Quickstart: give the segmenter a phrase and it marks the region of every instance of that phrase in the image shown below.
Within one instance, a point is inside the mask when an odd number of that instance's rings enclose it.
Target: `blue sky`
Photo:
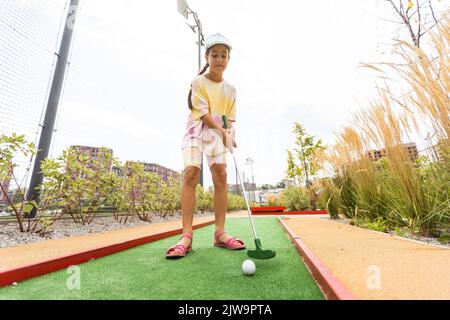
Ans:
[[[375,78],[372,72],[358,67],[360,63],[385,60],[391,54],[388,45],[394,37],[404,35],[403,31],[398,32],[398,25],[382,20],[393,17],[390,7],[383,0],[309,1],[284,0],[280,1],[252,0],[236,1],[188,0],[190,7],[197,12],[203,24],[205,37],[211,33],[220,32],[229,38],[234,48],[225,78],[237,88],[237,154],[241,167],[250,177],[250,167],[243,164],[246,157],[255,159],[254,168],[255,182],[259,185],[265,183],[275,184],[284,178],[286,167],[286,149],[293,147],[294,137],[292,133],[294,122],[301,122],[308,132],[329,143],[333,142],[334,133],[351,119],[351,113],[367,106],[374,94]],[[183,17],[178,13],[175,0],[160,1],[126,0],[81,0],[70,67],[59,115],[52,155],[56,155],[71,144],[110,147],[121,161],[136,160],[157,163],[175,170],[182,170],[181,143],[189,111],[186,102],[189,86],[197,71],[197,55],[196,36],[186,25]],[[229,182],[235,182],[234,165],[229,157]],[[55,1],[47,10],[61,9],[66,1]],[[212,185],[209,170],[205,170],[205,185]]]

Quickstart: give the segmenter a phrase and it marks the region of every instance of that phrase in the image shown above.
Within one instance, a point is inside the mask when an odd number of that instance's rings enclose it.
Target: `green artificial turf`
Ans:
[[[245,250],[231,251],[213,246],[214,225],[194,231],[193,251],[185,258],[177,260],[166,260],[165,250],[176,243],[178,236],[165,239],[92,261],[80,265],[80,288],[69,290],[66,283],[77,285],[73,274],[67,269],[62,270],[0,289],[0,299],[139,299],[208,300],[212,299],[221,300],[259,299],[264,300],[283,300],[324,299],[323,295],[301,260],[298,253],[279,223],[275,218],[255,218],[255,224],[264,249],[271,249],[277,251],[277,256],[270,260],[253,260],[256,265],[256,273],[252,276],[246,276],[242,273],[241,266],[244,260],[249,259]],[[253,234],[247,218],[227,218],[226,229],[230,235],[236,236],[245,241],[248,249],[254,250]]]

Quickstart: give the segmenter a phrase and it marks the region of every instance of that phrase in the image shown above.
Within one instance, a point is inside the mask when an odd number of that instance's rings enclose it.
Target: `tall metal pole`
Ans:
[[[254,181],[253,166],[253,161],[251,164],[252,183],[253,199],[254,202],[256,202],[256,186]]]
[[[239,195],[238,186],[238,171],[236,166],[235,170],[236,168],[236,176],[235,174],[236,182],[236,194]]]
[[[178,12],[186,18],[184,19],[188,19],[189,14],[192,14],[196,23],[196,25],[194,26],[188,25],[194,32],[195,34],[195,26],[197,28],[198,38],[198,71],[200,72],[202,68],[201,57],[201,48],[203,39],[202,26],[199,18],[196,12],[192,11],[186,1],[187,0],[177,0],[177,2]],[[203,162],[202,160],[199,183],[203,188]]]
[[[201,52],[202,38],[201,40],[202,28],[201,23],[196,14],[196,18],[198,30],[198,68],[199,72],[200,72],[202,68],[201,57]]]
[[[79,4],[79,0],[71,0],[66,20],[63,36],[61,41],[59,53],[55,53],[58,57],[55,69],[48,101],[43,125],[42,126],[38,148],[35,160],[30,183],[27,193],[27,200],[39,202],[40,198],[40,192],[36,188],[43,183],[43,176],[41,172],[41,162],[48,156],[54,130],[55,121],[64,81],[67,68],[68,60],[73,34],[77,11]],[[31,218],[35,216],[37,208],[33,208],[30,214]]]
[[[250,164],[251,170],[252,182],[252,186],[250,190],[252,191],[252,197],[251,197],[254,202],[256,201],[256,187],[254,181],[253,166],[254,160],[250,157],[246,159],[248,165],[249,164]]]
[[[202,67],[201,50],[202,42],[202,26],[200,21],[196,13],[194,13],[194,17],[197,25],[198,41],[198,68],[199,72],[201,71]],[[199,182],[202,187],[204,186],[203,177],[204,176],[203,161],[202,161],[200,170],[200,177]]]
[[[433,162],[437,162],[439,158],[436,151],[434,146],[432,144],[431,140],[436,134],[435,132],[432,136],[430,132],[428,132],[427,137],[426,135],[425,140],[427,140],[430,147],[429,149],[432,149],[432,158]]]
[[[242,171],[243,179],[242,180],[244,185],[244,189],[247,190],[247,188],[245,188],[245,173],[243,169]],[[244,190],[242,190],[243,194],[244,198],[245,197],[244,194]]]

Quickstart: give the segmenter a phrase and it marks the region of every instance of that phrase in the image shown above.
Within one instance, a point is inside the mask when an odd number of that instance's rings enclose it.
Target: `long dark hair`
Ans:
[[[192,103],[192,98],[191,100],[192,94],[192,85],[191,88],[189,92],[188,99],[188,105],[190,110],[194,109],[193,108]],[[205,73],[209,66],[209,65],[210,64],[206,63],[205,67],[202,69],[198,75],[201,75]]]

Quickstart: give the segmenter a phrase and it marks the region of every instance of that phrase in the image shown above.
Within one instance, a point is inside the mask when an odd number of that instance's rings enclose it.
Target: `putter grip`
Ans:
[[[228,120],[226,115],[223,115],[222,117],[224,124],[224,128],[227,129],[229,128]]]

